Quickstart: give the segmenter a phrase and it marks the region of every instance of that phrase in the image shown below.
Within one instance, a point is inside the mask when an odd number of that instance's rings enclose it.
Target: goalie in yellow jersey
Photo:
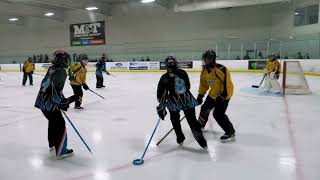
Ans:
[[[233,84],[228,70],[225,66],[216,63],[216,54],[214,50],[209,50],[204,53],[202,57],[204,65],[200,78],[200,83],[197,100],[199,104],[202,104],[204,95],[209,91],[208,95],[205,101],[201,107],[201,109],[198,121],[201,125],[204,128],[208,120],[209,114],[213,109],[213,116],[219,125],[226,133],[220,138],[221,142],[230,142],[235,141],[235,130],[227,115],[225,113],[227,109],[230,100],[233,94]]]
[[[279,62],[274,56],[270,56],[267,61],[266,66],[264,70],[265,74],[265,80],[264,91],[278,94],[276,93],[281,93],[281,89],[280,85],[278,81],[280,73],[281,66]]]

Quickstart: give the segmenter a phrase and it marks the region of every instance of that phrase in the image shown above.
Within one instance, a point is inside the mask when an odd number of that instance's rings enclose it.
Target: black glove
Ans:
[[[76,78],[74,74],[72,73],[70,73],[68,74],[69,78],[70,81],[74,81]]]
[[[69,107],[69,105],[70,103],[68,98],[65,98],[61,100],[60,105],[60,109],[64,111],[67,111]]]
[[[167,112],[164,107],[162,110],[158,105],[157,110],[158,116],[163,120],[164,120],[167,113]]]
[[[216,97],[216,102],[223,102],[227,100],[222,96],[220,95]]]
[[[200,106],[203,102],[203,98],[204,96],[200,94],[198,94],[197,101]]]
[[[89,90],[89,86],[88,88],[87,84],[83,84],[83,88],[86,90]]]

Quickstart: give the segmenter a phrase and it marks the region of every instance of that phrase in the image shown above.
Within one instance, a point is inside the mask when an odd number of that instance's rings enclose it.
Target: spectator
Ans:
[[[38,55],[40,56],[39,61],[39,63],[42,63],[43,61],[43,55],[42,54]]]
[[[250,58],[248,54],[246,54],[243,59],[246,60],[250,59]]]
[[[77,54],[75,53],[73,53],[73,61],[76,62],[77,60]]]
[[[33,62],[36,62],[37,58],[35,54],[33,56]]]
[[[236,60],[241,60],[240,56],[238,56],[237,55]]]
[[[49,58],[47,54],[45,54],[45,59],[44,63],[49,63]]]
[[[263,59],[263,56],[261,50],[258,55],[259,59]]]
[[[147,55],[146,61],[150,61],[149,55],[148,57]]]
[[[310,59],[310,56],[308,54],[307,52],[306,59]]]
[[[297,55],[297,59],[303,59],[302,54],[301,56],[301,52],[298,52]]]

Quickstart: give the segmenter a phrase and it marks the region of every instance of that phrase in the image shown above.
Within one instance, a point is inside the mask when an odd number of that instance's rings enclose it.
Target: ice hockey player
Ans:
[[[207,143],[202,133],[200,125],[197,121],[195,112],[195,108],[197,104],[196,100],[193,96],[190,91],[190,83],[189,78],[186,72],[178,67],[178,63],[175,57],[169,55],[165,60],[167,71],[165,74],[163,74],[158,84],[157,94],[157,98],[160,104],[157,108],[158,115],[163,121],[167,113],[165,109],[166,107],[170,113],[170,117],[174,130],[176,134],[177,138],[176,140],[178,144],[182,145],[185,139],[185,137],[182,131],[180,123],[180,111],[183,110],[185,115],[194,137],[202,148],[207,148]]]
[[[111,75],[110,74],[106,69],[106,59],[104,54],[101,59],[100,59],[96,65],[96,80],[97,78],[96,88],[101,89],[99,88],[104,88],[105,86],[103,84],[104,79],[103,77],[103,73],[104,71],[107,75]]]
[[[266,66],[264,70],[265,74],[265,80],[264,91],[266,92],[277,93],[275,94],[281,93],[281,89],[280,85],[278,81],[280,73],[281,66],[279,62],[274,56],[270,56],[267,61]]]
[[[220,64],[216,63],[216,55],[215,51],[211,50],[207,50],[202,56],[204,64],[200,77],[199,93],[197,99],[198,103],[202,105],[203,98],[209,89],[209,92],[204,103],[201,107],[201,110],[198,121],[201,125],[203,129],[208,121],[209,114],[213,109],[213,116],[221,128],[224,130],[225,134],[220,138],[221,142],[226,142],[235,141],[235,131],[233,126],[228,117],[225,113],[227,109],[230,100],[233,94],[233,89],[234,89],[230,74],[227,68]]]
[[[66,52],[62,51],[56,51],[54,54],[54,60],[52,61],[52,65],[48,70],[41,84],[40,90],[35,103],[35,107],[39,108],[48,120],[48,140],[49,144],[50,152],[55,152],[56,158],[59,159],[65,158],[73,155],[73,150],[67,148],[67,133],[64,119],[62,115],[61,110],[67,111],[69,104],[73,102],[75,98],[72,96],[66,99],[63,94],[63,90],[67,75],[65,68],[67,68],[69,63],[70,57]]]
[[[81,60],[81,62],[74,65],[69,68],[68,73],[71,87],[72,87],[74,94],[77,98],[75,102],[75,109],[83,109],[85,108],[81,107],[83,96],[82,86],[84,90],[89,90],[89,88],[86,83],[86,77],[87,71],[86,67],[88,63],[88,60],[84,58],[84,59]]]
[[[34,71],[34,65],[32,61],[32,59],[30,56],[27,61],[24,62],[23,69],[23,80],[22,85],[25,86],[27,79],[29,76],[29,81],[30,85],[33,85],[33,77],[32,75]]]

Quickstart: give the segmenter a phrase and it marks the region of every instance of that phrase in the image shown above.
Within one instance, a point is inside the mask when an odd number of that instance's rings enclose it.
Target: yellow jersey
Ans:
[[[224,66],[220,64],[216,64],[214,68],[209,72],[206,68],[203,68],[200,78],[199,94],[204,96],[209,89],[209,94],[208,94],[211,98],[215,99],[219,96],[221,96],[227,100],[229,100],[233,95],[234,87],[231,78],[229,70]]]

